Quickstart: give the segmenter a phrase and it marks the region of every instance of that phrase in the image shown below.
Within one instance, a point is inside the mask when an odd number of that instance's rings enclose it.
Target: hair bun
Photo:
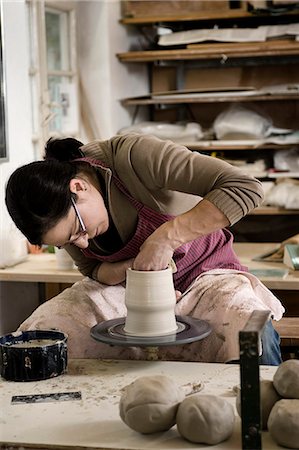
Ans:
[[[73,138],[66,138],[62,139],[50,138],[47,142],[45,148],[45,155],[44,160],[55,160],[63,162],[64,161],[70,161],[75,159],[84,157],[84,153],[79,149],[84,144]]]

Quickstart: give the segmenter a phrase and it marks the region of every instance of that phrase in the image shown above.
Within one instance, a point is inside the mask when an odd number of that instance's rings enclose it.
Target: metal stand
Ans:
[[[239,332],[240,358],[241,395],[241,409],[242,431],[242,450],[261,450],[262,446],[261,433],[262,433],[261,418],[260,389],[259,360],[260,338],[264,327],[270,316],[271,311],[263,311],[255,310],[251,315],[246,325],[243,330]]]

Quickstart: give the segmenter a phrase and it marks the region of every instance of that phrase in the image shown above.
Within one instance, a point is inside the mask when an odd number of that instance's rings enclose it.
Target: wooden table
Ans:
[[[250,269],[287,269],[288,271],[287,275],[283,277],[279,276],[266,276],[259,276],[260,280],[281,300],[286,310],[285,315],[288,317],[299,317],[299,272],[288,268],[283,263],[273,262],[267,262],[253,261],[252,258],[270,251],[276,247],[278,247],[278,244],[268,243],[235,243],[234,248],[242,263]]]
[[[83,278],[83,276],[77,269],[67,270],[58,270],[56,264],[56,259],[55,254],[43,253],[39,254],[29,254],[26,260],[14,266],[3,269],[0,269],[0,281],[17,282],[29,282],[38,283],[38,302],[41,303],[57,295],[62,291]]]
[[[268,270],[272,269],[276,270],[277,269],[288,270],[287,275],[283,277],[279,276],[269,276],[261,275],[259,278],[270,290],[299,290],[299,271],[295,271],[287,267],[281,262],[275,262],[253,261],[252,258],[268,252],[278,247],[278,244],[272,243],[234,243],[234,249],[243,265],[247,266],[249,270],[253,269]]]
[[[170,376],[179,386],[200,381],[204,384],[203,394],[222,396],[235,406],[234,386],[240,383],[238,365],[213,364],[182,362],[71,360],[68,365],[68,373],[48,380],[23,383],[10,382],[0,379],[0,449],[7,449],[19,448],[51,450],[66,449],[82,450],[93,449],[140,449],[179,450],[195,448],[208,449],[241,450],[241,422],[236,412],[234,432],[230,439],[214,446],[191,444],[179,437],[176,426],[167,432],[148,435],[142,435],[128,428],[120,419],[118,408],[122,388],[140,376],[161,374]],[[12,404],[12,396],[69,392],[80,391],[83,399],[78,400]],[[263,432],[263,450],[275,450],[281,448],[272,439],[268,432]],[[261,366],[260,372],[263,379],[272,379],[277,367]]]
[[[17,281],[30,282],[53,283],[73,283],[83,278],[83,276],[77,269],[69,270],[57,270],[55,256],[54,254],[41,253],[43,254],[30,254],[25,261],[14,266],[3,269],[0,269],[0,281]],[[235,243],[234,248],[242,263],[251,269],[288,269],[283,263],[256,262],[251,260],[253,257],[267,252],[276,247],[276,243]],[[280,277],[269,277],[261,276],[260,279],[269,289],[299,290],[299,271],[293,271],[290,269],[288,274],[284,278]]]
[[[67,270],[58,270],[56,266],[56,259],[55,254],[42,253],[40,254],[29,254],[26,260],[14,266],[3,269],[0,269],[0,281],[13,281],[30,282],[53,283],[73,283],[83,278],[83,276],[77,269]]]
[[[4,269],[0,269],[0,281],[16,281],[46,283],[46,287],[45,300],[52,297],[71,284],[82,279],[83,275],[76,269],[70,270],[57,270],[56,265],[55,254],[30,254],[24,262],[20,263],[15,266]],[[270,277],[260,276],[261,281],[270,289],[274,291],[284,302],[287,299],[289,311],[288,315],[299,316],[299,310],[297,297],[299,289],[299,271],[294,271],[290,269],[288,273],[285,277],[278,276]],[[242,263],[250,269],[288,269],[283,263],[274,263],[252,261],[252,257],[268,252],[279,244],[271,243],[235,243],[234,248]]]

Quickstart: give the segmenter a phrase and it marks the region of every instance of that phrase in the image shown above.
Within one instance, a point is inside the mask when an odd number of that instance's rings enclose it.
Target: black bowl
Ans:
[[[5,379],[11,381],[33,381],[42,380],[58,376],[66,371],[67,365],[67,335],[60,331],[48,330],[34,330],[11,334],[0,337],[0,362],[1,376]]]

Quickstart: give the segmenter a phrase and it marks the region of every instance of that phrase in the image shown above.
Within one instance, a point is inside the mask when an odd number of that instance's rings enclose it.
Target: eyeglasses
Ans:
[[[79,222],[80,227],[80,231],[73,236],[71,237],[73,238],[72,241],[76,240],[78,238],[87,234],[87,230],[80,214],[75,201],[73,197],[71,197],[71,202],[74,209]]]
[[[71,197],[71,203],[73,207],[77,218],[79,222],[80,230],[75,234],[71,236],[69,241],[67,242],[62,246],[57,246],[57,248],[62,248],[67,244],[71,244],[81,237],[86,235],[87,234],[87,230],[85,225],[80,214],[75,201],[73,197]]]

